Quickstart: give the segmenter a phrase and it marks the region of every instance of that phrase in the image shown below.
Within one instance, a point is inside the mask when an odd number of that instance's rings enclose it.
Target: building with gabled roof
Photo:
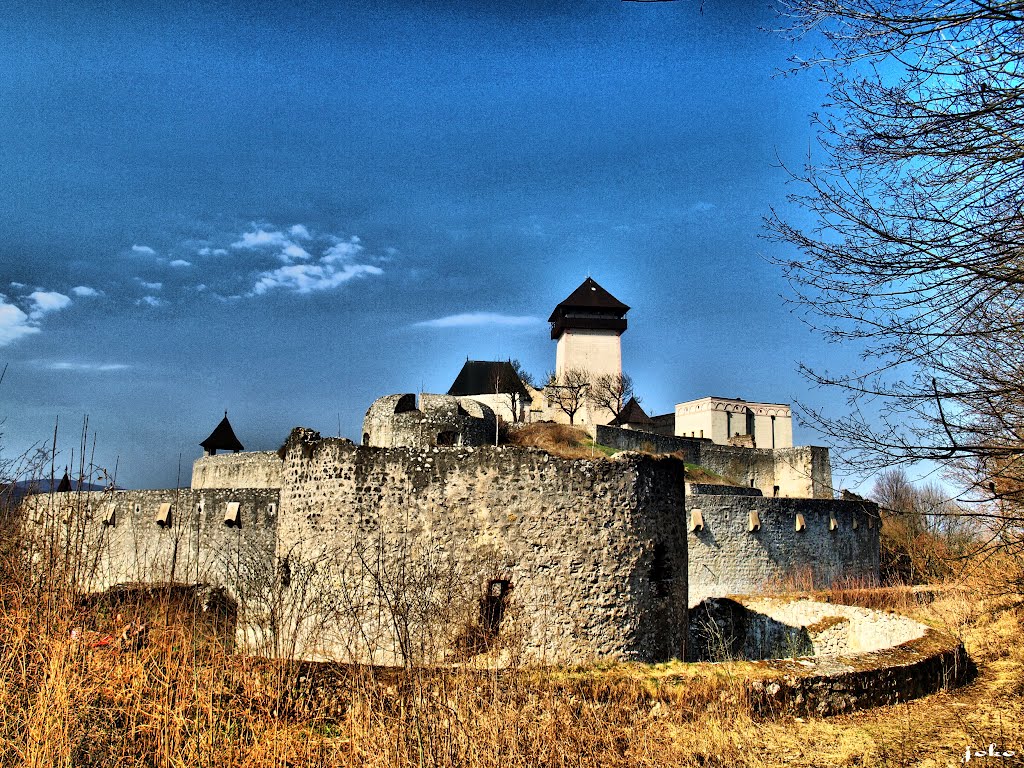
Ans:
[[[493,410],[498,417],[508,423],[515,423],[523,421],[531,402],[531,395],[522,381],[511,361],[479,361],[467,359],[463,367],[448,391],[448,395],[460,397],[470,397],[485,404]]]

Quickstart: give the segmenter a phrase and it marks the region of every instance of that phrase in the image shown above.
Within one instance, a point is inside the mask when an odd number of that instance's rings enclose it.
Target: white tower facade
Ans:
[[[551,326],[551,338],[557,341],[555,372],[556,385],[564,381],[567,371],[583,370],[592,381],[601,375],[622,375],[621,335],[628,328],[625,316],[630,309],[589,277],[554,309],[549,319]],[[583,408],[576,423],[593,423],[596,416],[600,424],[612,419],[611,414],[590,414],[591,408]],[[560,419],[556,412],[553,417]]]

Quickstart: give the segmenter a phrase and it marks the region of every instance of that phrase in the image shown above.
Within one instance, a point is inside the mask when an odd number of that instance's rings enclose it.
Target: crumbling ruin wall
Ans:
[[[679,460],[630,454],[613,460],[563,460],[529,448],[380,449],[359,447],[296,429],[287,444],[279,526],[279,553],[290,571],[316,576],[334,595],[303,638],[303,655],[385,663],[450,659],[499,645],[531,662],[583,661],[600,657],[652,661],[684,656],[686,603],[686,540],[683,509],[683,472]]]

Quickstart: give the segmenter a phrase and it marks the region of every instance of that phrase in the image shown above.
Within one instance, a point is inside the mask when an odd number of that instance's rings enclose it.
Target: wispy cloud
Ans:
[[[88,286],[76,286],[71,289],[71,291],[74,295],[80,297],[94,297],[100,295],[100,291]]]
[[[144,245],[134,244],[131,249],[134,253],[152,256],[156,254],[156,250],[151,247]]]
[[[39,328],[31,322],[28,315],[18,307],[7,302],[5,297],[0,294],[0,346],[5,346],[29,335],[39,333]]]
[[[300,246],[294,243],[290,243],[281,251],[282,260],[289,261],[296,259],[305,260],[311,258],[311,254]]]
[[[149,282],[145,281],[138,277],[137,279],[140,285],[144,288],[150,291],[159,291],[163,288],[163,284],[160,282]]]
[[[188,267],[192,266],[191,262],[181,259],[176,259],[169,262],[169,266],[177,268],[181,268]]]
[[[297,224],[290,227],[289,232],[293,237],[306,240],[311,239],[311,235],[307,227],[301,224]]]
[[[63,309],[72,304],[72,300],[69,296],[55,291],[36,290],[15,300],[23,306],[19,306],[0,293],[0,346],[5,346],[25,337],[39,332],[42,318],[49,314]]]
[[[275,247],[283,247],[290,243],[289,239],[283,232],[274,230],[268,231],[258,227],[255,231],[243,233],[239,239],[231,244],[231,248],[242,249],[253,249]]]
[[[198,255],[203,257],[210,256],[223,256],[228,254],[227,249],[221,248],[202,247],[197,252]]]
[[[76,362],[66,361],[53,361],[51,362],[42,363],[42,367],[55,371],[66,371],[86,373],[98,373],[120,371],[128,369],[132,366],[121,363]]]
[[[31,319],[38,319],[49,313],[63,309],[73,303],[71,298],[61,293],[52,291],[33,291],[28,297],[31,303],[31,309],[29,315]]]
[[[382,270],[375,266],[364,264],[350,264],[342,266],[326,263],[319,264],[293,264],[270,271],[261,273],[252,291],[252,295],[261,295],[276,289],[285,289],[304,294],[335,288],[355,278],[382,274]]]
[[[536,325],[541,323],[541,318],[534,316],[518,316],[487,312],[471,312],[451,315],[430,320],[414,323],[412,327],[440,328],[483,327],[487,326],[502,327],[523,327]]]
[[[157,307],[162,306],[167,303],[159,298],[151,295],[147,295],[138,300],[136,303],[141,305],[144,304],[151,307]]]

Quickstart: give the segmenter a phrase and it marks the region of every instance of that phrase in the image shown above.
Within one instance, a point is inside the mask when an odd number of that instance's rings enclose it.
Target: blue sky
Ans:
[[[801,325],[780,296],[787,287],[763,256],[780,248],[761,239],[761,217],[773,206],[786,209],[786,176],[778,161],[801,164],[813,139],[808,116],[823,100],[815,79],[776,77],[792,47],[765,29],[779,24],[766,1],[640,3],[598,0],[479,3],[450,0],[353,0],[333,3],[247,4],[25,4],[0,16],[0,216],[0,364],[9,364],[0,392],[4,459],[47,440],[59,416],[64,464],[85,414],[96,434],[96,463],[118,468],[118,483],[132,488],[174,485],[226,408],[247,449],[276,449],[296,424],[355,438],[370,401],[391,391],[446,391],[465,360],[517,358],[539,377],[554,366],[554,348],[544,319],[589,274],[632,308],[623,342],[624,362],[649,413],[667,413],[676,402],[708,395],[829,405],[830,394],[808,392],[795,363],[843,360]],[[815,442],[814,434],[797,428],[798,442]]]

